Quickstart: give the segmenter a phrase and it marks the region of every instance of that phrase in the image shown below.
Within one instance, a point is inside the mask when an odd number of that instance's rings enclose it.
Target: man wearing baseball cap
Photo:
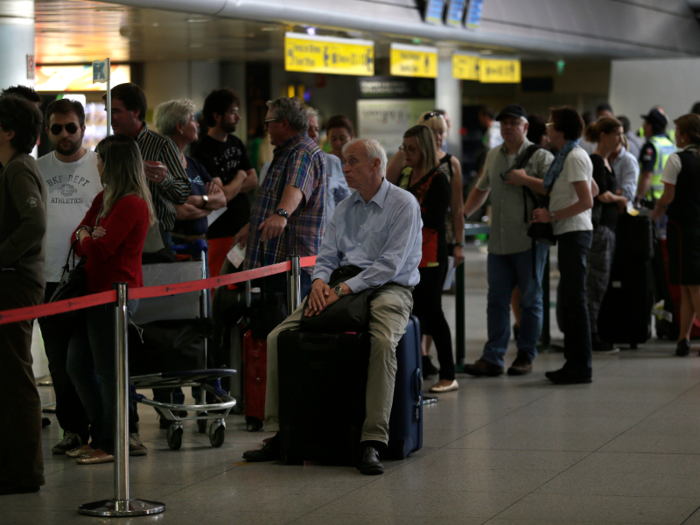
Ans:
[[[513,289],[517,285],[521,294],[521,309],[520,330],[517,342],[518,354],[508,371],[508,375],[523,375],[531,372],[542,325],[543,304],[541,283],[548,247],[538,243],[534,248],[527,232],[532,211],[536,207],[532,199],[525,195],[523,187],[513,184],[515,179],[524,175],[544,179],[554,156],[544,148],[530,149],[531,143],[526,137],[528,128],[527,113],[521,105],[512,104],[507,106],[497,115],[496,120],[500,122],[503,144],[490,150],[486,158],[482,175],[465,203],[464,212],[468,217],[482,206],[490,194],[492,209],[492,219],[487,262],[488,295],[487,318],[488,339],[480,359],[464,368],[465,373],[477,376],[497,376],[504,373],[504,360],[510,337],[510,306]]]
[[[659,108],[655,107],[646,115],[640,116],[644,119],[643,128],[646,141],[641,150],[639,159],[640,167],[640,175],[637,194],[638,199],[659,199],[663,192],[663,185],[661,178],[666,161],[676,150],[674,142],[666,135],[667,118]]]

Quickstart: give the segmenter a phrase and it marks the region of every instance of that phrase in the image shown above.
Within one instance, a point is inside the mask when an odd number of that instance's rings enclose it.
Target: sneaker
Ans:
[[[601,355],[620,353],[619,347],[615,347],[613,344],[597,339],[599,340],[593,340],[592,345],[592,352]]]
[[[689,355],[690,351],[690,343],[688,339],[684,339],[679,341],[676,348],[675,355],[680,357],[684,357]]]
[[[507,374],[510,376],[519,376],[528,374],[532,372],[533,368],[532,362],[524,355],[518,354],[518,355],[512,364],[508,369]]]
[[[478,359],[474,364],[464,366],[463,371],[468,374],[475,376],[486,376],[493,377],[501,375],[505,372],[503,366],[496,365],[482,359]]]
[[[430,356],[422,356],[422,374],[424,379],[434,375],[438,374],[439,370],[432,364]]]
[[[83,443],[82,439],[78,435],[66,430],[62,441],[52,447],[52,453],[55,455],[65,455],[69,451],[81,447]]]
[[[72,458],[77,458],[88,453],[94,449],[89,445],[84,445],[71,450],[65,452],[65,455]]]
[[[129,456],[143,456],[147,455],[147,448],[140,441],[138,433],[129,433]]]

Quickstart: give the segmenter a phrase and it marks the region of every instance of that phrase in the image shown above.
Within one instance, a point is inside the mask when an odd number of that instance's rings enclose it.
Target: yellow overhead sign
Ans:
[[[285,33],[285,70],[289,71],[348,75],[369,76],[374,76],[374,42],[366,40],[347,39],[331,37],[321,37],[295,33]]]
[[[504,59],[492,58],[486,59],[482,58],[479,62],[479,81],[483,83],[521,83],[521,65],[520,60],[514,59]]]
[[[452,57],[453,76],[455,79],[466,80],[479,80],[479,61],[480,59],[478,55],[474,55],[455,53]]]
[[[430,47],[396,44],[391,43],[391,75],[398,76],[433,78],[437,78],[438,58],[437,48]]]

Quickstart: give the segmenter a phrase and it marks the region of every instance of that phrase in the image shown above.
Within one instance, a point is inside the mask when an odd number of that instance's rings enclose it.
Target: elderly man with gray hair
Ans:
[[[362,474],[382,474],[383,467],[379,460],[379,451],[388,444],[389,421],[393,397],[396,369],[396,348],[406,328],[413,304],[412,289],[419,281],[418,265],[422,256],[422,224],[420,208],[417,201],[411,194],[388,182],[385,177],[387,161],[385,152],[377,141],[370,139],[356,139],[344,145],[343,155],[347,162],[343,169],[349,187],[354,190],[350,197],[339,203],[327,227],[314,269],[311,293],[298,309],[270,333],[267,340],[268,360],[265,417],[265,431],[279,430],[278,409],[279,401],[277,357],[277,337],[284,330],[298,330],[302,315],[318,315],[342,296],[361,292],[369,288],[376,290],[371,299],[369,329],[371,344],[366,395],[366,414],[356,465]],[[279,438],[275,435],[262,449],[245,452],[243,456],[248,462],[280,460]],[[355,265],[363,271],[331,290],[328,283],[334,270],[345,265]]]
[[[312,256],[317,254],[324,233],[327,178],[325,159],[320,147],[306,134],[309,126],[308,114],[298,98],[282,97],[267,103],[269,109],[264,122],[275,150],[273,159],[256,199],[250,220],[234,237],[233,244],[247,245],[244,270],[284,262],[288,255]],[[301,286],[302,297],[308,293],[311,285],[310,273],[302,270]],[[279,276],[271,276],[271,287],[286,291],[285,279],[273,279]]]

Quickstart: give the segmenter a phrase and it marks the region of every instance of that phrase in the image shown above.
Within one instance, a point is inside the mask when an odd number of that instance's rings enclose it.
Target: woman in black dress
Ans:
[[[676,142],[678,147],[683,149],[671,155],[666,163],[662,177],[665,192],[657,202],[651,216],[658,221],[665,213],[668,217],[667,236],[669,282],[673,285],[680,285],[681,293],[680,320],[680,331],[676,352],[676,356],[687,356],[690,351],[690,334],[696,315],[700,314],[700,152],[700,116],[691,113],[676,119]]]

